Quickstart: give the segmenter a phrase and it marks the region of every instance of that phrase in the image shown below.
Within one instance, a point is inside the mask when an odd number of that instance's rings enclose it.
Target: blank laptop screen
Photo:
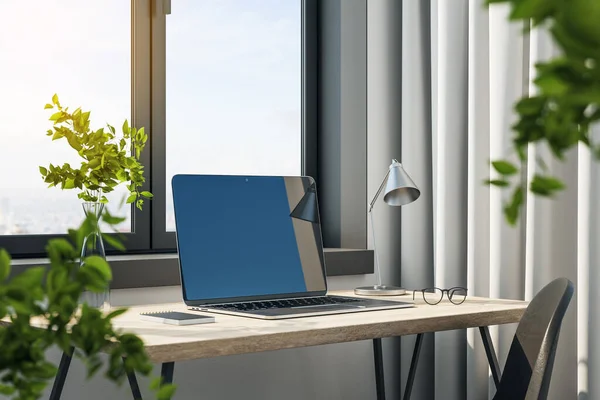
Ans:
[[[176,228],[184,301],[209,302],[246,298],[257,296],[264,297],[326,290],[321,237],[314,181],[308,177],[226,176],[201,175],[174,175],[172,182]]]

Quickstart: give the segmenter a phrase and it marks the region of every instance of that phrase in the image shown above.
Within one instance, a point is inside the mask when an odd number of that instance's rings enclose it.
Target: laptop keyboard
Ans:
[[[353,303],[363,301],[362,299],[343,297],[335,297],[323,296],[321,297],[313,297],[276,300],[249,302],[235,303],[209,305],[204,307],[233,311],[245,311],[260,310],[278,308],[290,308],[310,306],[333,305]]]

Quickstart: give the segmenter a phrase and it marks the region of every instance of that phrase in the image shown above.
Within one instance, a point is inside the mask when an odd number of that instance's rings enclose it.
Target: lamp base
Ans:
[[[358,295],[369,296],[390,296],[403,295],[406,293],[406,289],[394,286],[384,285],[374,285],[372,286],[367,286],[359,287],[355,288],[354,292]]]

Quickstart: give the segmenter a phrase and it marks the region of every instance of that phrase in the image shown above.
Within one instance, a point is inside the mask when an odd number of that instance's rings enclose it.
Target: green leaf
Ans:
[[[489,179],[484,182],[488,185],[491,185],[501,187],[507,187],[509,186],[509,182],[505,181],[506,180],[494,179]]]
[[[39,170],[42,176],[44,176],[48,175],[48,171],[45,167],[41,166],[39,166]]]
[[[111,213],[105,212],[102,216],[102,220],[105,222],[110,225],[117,225],[125,221],[127,217],[120,217],[109,214]]]
[[[14,287],[21,287],[27,289],[40,288],[46,269],[45,267],[40,266],[38,267],[32,267],[28,268],[19,274],[14,276],[10,282]]]
[[[3,394],[9,396],[15,393],[16,389],[14,386],[7,385],[3,384],[0,384],[0,394]]]
[[[105,291],[108,286],[108,282],[104,278],[101,273],[97,270],[92,268],[85,268],[81,267],[77,272],[77,280],[85,285],[85,289],[96,293],[100,293]]]
[[[495,170],[499,173],[503,175],[513,175],[517,173],[518,171],[517,167],[513,164],[507,161],[503,160],[496,160],[498,161],[493,161],[492,164]]]
[[[541,89],[542,93],[552,96],[560,96],[566,93],[569,89],[569,85],[562,81],[558,76],[554,75],[547,74],[547,75],[538,76],[534,81],[537,86]]]
[[[75,186],[75,180],[70,178],[65,181],[63,189],[73,189]]]
[[[11,267],[11,258],[9,254],[5,249],[1,248],[0,249],[0,282],[3,282],[10,275]]]
[[[53,239],[49,240],[49,246],[57,250],[58,252],[66,257],[74,257],[78,254],[75,254],[76,251],[71,242],[63,238]]]
[[[16,302],[23,303],[28,296],[28,292],[26,288],[21,287],[17,286],[9,286],[6,290],[6,295],[11,301]],[[14,308],[14,304],[10,304],[13,306]],[[19,310],[15,311],[19,312]]]
[[[176,387],[172,384],[166,384],[162,386],[161,386],[157,393],[157,399],[160,400],[170,400],[174,394],[176,390]]]
[[[129,133],[130,128],[129,127],[128,121],[126,119],[123,124],[122,129],[123,133],[125,134]]]
[[[63,269],[51,268],[47,275],[46,282],[46,286],[48,290],[48,294],[51,295],[57,290],[64,291],[64,287],[66,286],[68,279],[68,275],[67,271]],[[61,261],[57,261],[57,265],[61,265],[58,263]]]
[[[94,356],[92,356],[86,360],[86,365],[88,370],[87,375],[87,379],[88,379],[94,376],[102,366],[103,364],[102,360],[98,357]]]
[[[530,189],[533,193],[538,194],[544,196],[550,196],[554,195],[558,191],[563,190],[565,187],[564,183],[558,179],[550,176],[544,176],[537,174],[533,178],[530,185]]]
[[[94,169],[100,168],[100,160],[97,158],[93,158],[95,159],[90,160],[88,164],[89,168]]]
[[[509,18],[513,20],[526,19],[532,19],[536,22],[538,22],[550,15],[551,15],[555,8],[553,0],[522,0],[513,2],[513,8]]]
[[[29,385],[29,390],[34,393],[37,393],[37,396],[40,396],[46,387],[48,383],[44,380],[42,381],[38,381],[30,382]]]
[[[57,94],[54,94],[52,98],[52,103],[55,105],[59,105],[59,100]]]
[[[84,259],[82,268],[88,267],[93,269],[99,272],[103,277],[106,281],[110,281],[112,278],[112,273],[108,263],[105,259],[99,256],[89,256]]]
[[[54,106],[51,104],[46,104],[44,107],[44,109],[52,109]]]
[[[75,135],[71,134],[71,135],[66,136],[69,144],[70,144],[72,148],[78,151],[82,149],[82,147],[78,140],[78,139]]]
[[[127,172],[124,170],[121,169],[117,171],[116,175],[118,180],[122,182],[123,182],[127,181],[129,177],[128,176]]]
[[[124,244],[119,240],[113,236],[104,233],[103,232],[102,237],[106,242],[107,243],[116,249],[121,251],[125,251],[126,249]]]
[[[523,191],[521,187],[518,187],[514,192],[511,202],[504,206],[505,217],[507,221],[511,226],[515,226],[518,219],[520,213],[520,209],[523,202]]]
[[[600,90],[597,88],[581,88],[575,93],[569,93],[564,96],[565,100],[576,105],[587,106],[587,105],[596,103],[596,104],[600,103]]]
[[[122,309],[118,309],[111,312],[107,315],[106,315],[105,319],[109,320],[117,317],[118,316],[123,314],[129,310],[126,308],[120,308]]]
[[[143,191],[142,190],[141,195],[147,198],[153,198],[153,194],[147,191]]]
[[[521,115],[530,116],[536,116],[540,114],[544,108],[547,98],[538,96],[534,97],[529,97],[521,99],[515,106],[516,111]]]
[[[60,118],[61,118],[63,114],[62,110],[51,115],[50,120],[52,121],[56,121]]]
[[[127,198],[126,203],[128,204],[132,203],[136,200],[137,196],[137,195],[138,194],[134,193],[132,194]]]
[[[160,387],[162,382],[162,378],[161,377],[157,377],[153,379],[152,378],[150,385],[150,389],[154,391],[158,390]]]
[[[46,361],[38,365],[36,365],[36,376],[45,380],[53,378],[56,374],[57,372],[57,368],[53,365],[50,363]],[[44,386],[45,388],[45,382],[44,384],[43,388]]]
[[[62,262],[66,259],[72,259],[76,257],[77,253],[72,245],[68,240],[62,238],[58,238],[49,240],[47,245],[46,250],[51,261],[53,261],[57,263]]]

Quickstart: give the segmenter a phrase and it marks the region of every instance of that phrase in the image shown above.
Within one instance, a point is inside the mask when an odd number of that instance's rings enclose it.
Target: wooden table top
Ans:
[[[215,323],[179,326],[140,320],[139,313],[166,310],[188,311],[183,303],[160,304],[130,307],[128,311],[114,320],[114,326],[124,331],[137,334],[145,342],[148,355],[153,362],[168,362],[301,347],[337,343],[430,332],[512,323],[519,321],[528,303],[521,301],[468,297],[464,303],[457,306],[446,300],[435,306],[425,304],[422,300],[416,302],[416,307],[400,309],[351,313],[277,320],[267,320],[215,314]],[[378,297],[382,299],[412,302],[412,294],[402,296]],[[354,296],[353,291],[336,291],[329,294]]]

